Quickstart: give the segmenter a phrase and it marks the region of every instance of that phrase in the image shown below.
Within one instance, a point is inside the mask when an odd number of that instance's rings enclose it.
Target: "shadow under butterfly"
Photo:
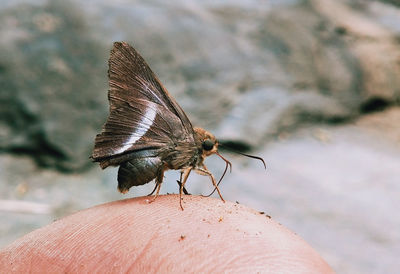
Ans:
[[[144,60],[127,42],[115,42],[110,54],[108,75],[110,88],[108,95],[110,106],[110,114],[100,133],[95,137],[95,145],[91,157],[94,161],[99,163],[102,169],[111,166],[120,166],[118,172],[118,188],[120,192],[125,193],[133,186],[143,185],[155,179],[155,187],[150,196],[156,191],[155,195],[151,202],[155,200],[159,193],[165,171],[169,169],[181,170],[179,185],[180,206],[183,211],[182,192],[186,193],[185,184],[192,169],[201,175],[210,176],[212,183],[223,202],[224,200],[218,186],[231,163],[218,153],[218,141],[212,134],[201,128],[193,127],[183,110],[163,86]],[[204,158],[215,153],[226,162],[225,170],[218,183],[204,164]],[[243,155],[261,160],[266,168],[265,162],[262,158],[238,152]]]

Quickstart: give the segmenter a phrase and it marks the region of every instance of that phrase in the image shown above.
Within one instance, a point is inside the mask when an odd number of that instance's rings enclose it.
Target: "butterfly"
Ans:
[[[103,126],[101,133],[96,136],[95,143],[91,158],[100,165],[103,169],[109,166],[119,166],[118,175],[118,190],[123,193],[127,193],[132,186],[144,185],[155,179],[155,187],[152,193],[156,192],[151,202],[155,200],[159,194],[165,171],[170,170],[180,170],[179,190],[180,206],[183,211],[182,192],[186,193],[185,186],[190,173],[194,171],[202,175],[208,176],[222,201],[224,201],[218,186],[214,176],[207,168],[204,163],[206,157],[215,154],[222,158],[226,163],[224,174],[231,163],[218,153],[219,142],[212,133],[198,127],[193,127],[186,114],[152,71],[149,66],[136,50],[126,42],[115,42],[111,51],[108,63],[109,90],[108,95],[110,106],[110,112],[106,122]],[[256,159],[260,157],[245,155]]]

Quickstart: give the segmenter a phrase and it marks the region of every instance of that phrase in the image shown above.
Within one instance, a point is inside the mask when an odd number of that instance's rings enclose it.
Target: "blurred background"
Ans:
[[[260,162],[241,156],[223,153],[233,164],[233,172],[225,176],[221,189],[225,199],[239,202],[264,212],[297,233],[313,246],[338,273],[393,273],[400,269],[400,201],[400,5],[398,1],[344,0],[195,1],[177,0],[170,1],[98,0],[76,1],[0,0],[0,247],[31,231],[78,210],[106,202],[147,194],[155,184],[134,188],[125,196],[117,192],[116,168],[109,168],[103,171],[89,160],[95,137],[108,115],[107,86],[107,60],[113,41],[128,41],[138,50],[186,112],[194,125],[202,126],[236,149],[263,157],[267,163],[267,172]],[[207,194],[211,189],[210,179],[193,174],[186,185],[193,194]],[[162,187],[162,193],[177,193],[178,172],[169,171]],[[224,162],[214,155],[205,162],[217,178],[223,172]]]

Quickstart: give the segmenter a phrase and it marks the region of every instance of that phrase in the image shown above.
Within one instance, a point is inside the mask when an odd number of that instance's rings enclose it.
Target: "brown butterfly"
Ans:
[[[214,135],[201,128],[193,127],[183,110],[169,93],[136,50],[125,42],[115,42],[109,58],[109,90],[108,97],[110,105],[110,114],[100,133],[96,136],[92,159],[100,164],[103,169],[109,166],[120,166],[118,172],[118,188],[120,192],[125,193],[133,186],[143,185],[155,179],[156,186],[151,194],[156,190],[153,200],[158,196],[166,169],[181,170],[180,189],[180,205],[183,211],[182,200],[182,192],[186,193],[185,184],[190,173],[194,170],[200,174],[209,176],[222,201],[224,201],[214,177],[204,164],[205,157],[216,154],[222,158],[226,163],[224,174],[231,163],[218,153],[218,142]],[[244,155],[262,160],[258,157],[244,154]]]

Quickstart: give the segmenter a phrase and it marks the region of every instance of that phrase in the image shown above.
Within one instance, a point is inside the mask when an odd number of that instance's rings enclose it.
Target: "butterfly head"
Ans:
[[[215,153],[217,153],[218,149],[218,142],[214,135],[207,131],[201,128],[194,128],[196,135],[197,143],[201,146],[202,152],[202,156],[204,157],[209,156]]]

